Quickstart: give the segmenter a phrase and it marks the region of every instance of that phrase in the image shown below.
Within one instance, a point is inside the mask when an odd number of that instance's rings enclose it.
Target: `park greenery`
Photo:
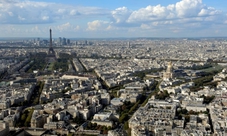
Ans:
[[[131,136],[131,128],[130,130],[128,121],[126,121],[123,126],[123,129],[126,130],[127,134],[130,136]]]
[[[42,92],[44,84],[44,82],[40,81],[38,81],[35,87],[30,100],[29,104],[35,105],[39,104],[39,98]]]
[[[43,86],[44,86],[44,82],[39,81],[39,83],[38,81],[32,93],[31,97],[29,101],[26,100],[22,102],[18,103],[15,103],[11,106],[13,107],[24,106],[31,105],[35,105],[39,104],[39,97],[42,92]]]
[[[157,94],[159,91],[159,87],[158,89],[159,82],[155,80],[154,79],[154,83],[150,86],[146,88],[146,90],[150,91],[148,90],[153,91],[145,98],[143,99],[145,99],[141,105],[141,106],[145,106],[148,101],[152,96]]]
[[[156,95],[159,91],[159,87],[158,89],[159,83],[159,82],[155,80],[153,85],[152,83],[152,85],[145,88],[144,87],[144,91],[140,98],[140,100],[135,103],[133,103],[125,101],[123,105],[120,108],[118,112],[120,113],[119,122],[119,123],[123,123],[123,129],[128,133],[126,134],[131,135],[131,129],[129,127],[128,120],[140,106],[145,106],[145,105],[148,101],[151,96]],[[153,91],[148,95],[149,96],[145,95],[147,91]]]
[[[68,70],[68,66],[70,62],[73,58],[73,55],[72,55],[65,53],[60,53],[59,55],[59,59],[58,57],[57,59],[54,63],[53,66],[53,70],[57,70],[63,72],[67,72]]]
[[[56,70],[63,72],[67,72],[68,70],[68,59],[64,58],[58,58],[55,62],[53,66],[53,69]]]
[[[83,118],[82,114],[78,114],[80,115],[75,117],[75,119],[74,117],[72,121],[75,123],[80,124],[78,125],[82,125],[85,121]]]
[[[160,100],[164,100],[169,97],[169,95],[168,91],[164,90],[165,91],[159,91],[159,93],[156,93],[155,98]]]
[[[116,111],[120,114],[119,121],[121,123],[125,123],[133,114],[140,106],[146,99],[147,98],[140,98],[140,100],[135,103],[131,103],[130,101],[125,101],[122,106],[121,105],[118,111]],[[143,95],[142,97],[144,97]]]
[[[30,73],[34,71],[35,70],[44,70],[44,68],[45,68],[47,64],[47,59],[46,61],[47,55],[47,53],[45,52],[39,52],[41,53],[31,54],[31,60],[33,60],[33,62],[27,72],[31,72]],[[75,55],[71,55],[66,53],[61,53],[60,52],[59,57],[53,64],[51,63],[48,70],[60,70],[62,72],[66,72],[68,69],[68,63],[74,56]]]
[[[163,68],[150,68],[152,69],[141,71],[139,71],[132,74],[132,76],[135,76],[140,78],[141,79],[145,79],[143,78],[147,75],[145,74],[149,74],[159,72],[163,70]]]
[[[75,54],[61,53],[59,53],[59,58],[68,59],[68,60],[73,58],[76,57]]]
[[[200,75],[199,77],[192,80],[195,84],[194,86],[190,87],[190,91],[193,92],[195,92],[199,90],[203,89],[204,86],[208,86],[212,88],[215,88],[217,86],[217,82],[215,81],[213,81],[213,76],[220,72],[221,72],[222,69],[223,68],[217,65],[213,66],[212,64],[206,64],[206,65],[195,68],[198,69],[202,69],[203,67],[203,70],[201,70],[199,75]],[[189,82],[188,80],[187,82]],[[185,81],[184,83],[186,83]],[[205,68],[207,69],[204,69]]]
[[[210,85],[207,83],[211,83],[213,80],[213,76],[211,75],[212,76],[207,76],[198,78],[192,81],[196,84],[194,86],[190,87],[190,91],[193,92],[195,92],[201,89],[201,87],[202,89],[204,85]]]
[[[91,130],[97,130],[101,131],[102,134],[108,134],[108,131],[112,129],[109,125],[108,127],[104,125],[97,125],[97,123],[91,123],[90,120],[87,124],[87,125],[86,129]]]
[[[29,68],[27,72],[31,73],[32,72],[35,70],[43,70],[45,68],[46,64],[46,60],[45,59],[47,55],[45,52],[39,52],[41,53],[32,54],[31,56],[31,60],[33,60],[33,64],[32,62],[30,69]]]
[[[210,96],[206,96],[202,95],[201,97],[200,95],[200,98],[204,98],[203,104],[204,102],[204,104],[208,104],[216,97],[214,95]]]
[[[31,122],[32,115],[34,111],[34,109],[32,108],[27,108],[29,109],[25,109],[18,121],[17,120],[16,127],[21,127],[25,126],[26,127],[30,127],[31,126],[30,122]]]
[[[189,112],[187,109],[179,107],[176,112],[176,117],[177,115],[178,119],[182,119],[184,116],[185,121],[185,124],[190,121],[190,115],[193,115],[206,114],[209,116],[209,110],[205,111],[201,112],[203,111],[198,112],[190,110]]]
[[[139,105],[146,99],[141,100],[143,99],[140,100],[135,103],[131,103],[130,101],[125,101],[121,107],[119,108],[118,113],[120,114],[119,121],[121,123],[123,123],[127,121],[139,107]]]

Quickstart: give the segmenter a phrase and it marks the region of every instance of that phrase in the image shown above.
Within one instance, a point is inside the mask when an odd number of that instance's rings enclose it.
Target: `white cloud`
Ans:
[[[110,29],[109,22],[105,21],[97,20],[93,20],[95,21],[89,22],[87,23],[88,27],[87,28],[88,31],[103,30]]]
[[[174,17],[174,13],[170,10],[172,10],[171,8],[167,8],[160,5],[154,6],[150,6],[150,5],[145,8],[142,8],[136,11],[132,12],[132,13],[128,19],[127,22],[142,22],[158,20],[165,19],[168,18],[166,17],[170,18]]]
[[[197,16],[197,15],[204,6],[202,3],[202,0],[183,0],[181,1],[176,3],[175,8],[176,8],[176,12],[178,17],[190,17]]]
[[[140,28],[141,27],[143,29],[150,29],[152,27],[150,25],[146,24],[141,24]]]
[[[111,12],[113,17],[116,22],[117,23],[121,23],[126,21],[130,15],[131,13],[132,12],[128,10],[127,7],[122,7],[118,8],[114,10]]]
[[[31,28],[31,31],[35,33],[41,33],[42,31],[38,26],[34,26],[36,27]]]
[[[105,29],[108,30],[114,30],[114,27],[110,25]]]
[[[74,16],[75,15],[80,15],[82,13],[79,13],[76,9],[75,11],[74,9],[70,11],[70,15]]]
[[[9,16],[13,16],[14,14],[12,12],[8,12]]]
[[[227,16],[224,12],[208,6],[201,1],[203,0],[180,0],[174,4],[170,4],[165,6],[161,5],[149,5],[136,10],[132,10],[127,7],[120,7],[113,10],[95,7],[87,7],[71,5],[66,5],[57,3],[41,2],[26,0],[0,0],[0,24],[7,27],[4,28],[0,26],[0,30],[15,33],[23,33],[27,32],[28,34],[38,32],[42,35],[51,24],[51,28],[56,32],[60,32],[61,36],[64,32],[72,35],[78,32],[80,37],[82,33],[92,33],[95,35],[96,33],[109,34],[114,34],[112,33],[123,35],[124,32],[129,35],[133,35],[134,33],[126,33],[128,32],[135,32],[137,34],[146,35],[142,32],[150,33],[148,32],[157,32],[163,33],[164,30],[167,36],[168,33],[182,33],[187,30],[190,31],[198,31],[204,29],[208,29],[213,28],[216,24],[220,28],[225,28],[227,23]],[[31,24],[29,25],[20,25],[22,24]]]
[[[44,16],[43,15],[42,20],[49,20],[49,16]]]
[[[165,7],[165,6],[158,5],[156,6],[152,6],[150,5],[144,8],[142,8],[132,12],[127,21],[129,23],[141,23],[150,22],[154,21],[154,22],[158,21],[169,20],[179,20],[187,18],[192,19],[190,18],[200,17],[200,20],[198,21],[202,21],[208,16],[221,15],[222,12],[211,7],[207,7],[206,5],[202,3],[202,0],[180,0],[182,1],[175,3],[177,4],[172,4]]]
[[[160,31],[165,30],[166,33],[173,33],[171,34],[177,33],[181,34],[187,31],[197,31],[209,28],[216,24],[224,23],[226,19],[227,20],[222,11],[216,9],[208,6],[203,3],[202,0],[181,0],[179,2],[165,6],[159,5],[154,6],[150,5],[140,9],[132,11],[126,7],[121,7],[117,8],[111,12],[113,22],[108,22],[109,26],[106,28],[106,24],[103,24],[101,20],[97,20],[88,23],[88,27],[87,30],[95,31],[100,30],[109,30],[111,31],[116,30],[120,30],[124,31],[126,30],[131,32],[137,30],[134,32],[142,31],[140,32],[156,31]]]
[[[61,32],[66,31],[77,31],[81,28],[77,25],[77,26],[72,25],[71,23],[67,22],[67,23],[59,25],[56,27],[54,29]]]
[[[15,0],[0,0],[0,3],[14,3],[18,1]]]
[[[147,6],[146,8],[142,8],[136,11],[132,12],[132,13],[128,19],[127,23],[128,22],[135,22],[139,21],[141,22],[145,21],[149,21],[163,18],[164,17],[167,15],[165,7],[160,6],[162,5],[158,5],[156,6]]]
[[[9,36],[9,37],[13,37],[24,36],[21,34],[28,34],[28,36],[32,36],[37,35],[42,33],[42,29],[39,28],[41,27],[35,26],[30,26],[29,28],[25,26],[26,27],[18,27],[14,25],[6,25],[4,24],[0,26],[0,31],[5,32],[0,35],[0,36],[4,37]]]
[[[91,30],[92,31],[96,30],[101,26],[101,22],[98,20],[94,20],[96,21],[90,22],[87,23],[88,27],[87,30]]]
[[[57,30],[64,31],[62,30],[67,30],[72,27],[70,23],[69,22],[64,24],[63,24],[57,27],[59,29]]]
[[[173,27],[169,28],[170,31],[174,33],[179,33],[183,31],[183,29],[178,27]]]
[[[18,19],[22,21],[26,19],[20,16],[18,16]]]
[[[2,15],[0,19],[0,23],[11,24],[21,24],[26,23],[24,24],[35,23],[42,23],[50,21],[47,18],[50,12],[48,10],[48,4],[39,2],[23,1],[25,2],[16,2],[12,3],[12,1],[8,2],[9,1],[4,1],[4,3],[0,5],[0,12]]]
[[[66,9],[58,9],[57,13],[62,14],[64,14],[66,11]]]
[[[81,17],[87,18],[87,17],[108,18],[108,16],[112,16],[113,25],[121,27],[126,27],[124,26],[133,27],[136,25],[141,27],[141,24],[145,24],[158,21],[169,20],[174,20],[188,18],[200,17],[204,21],[209,20],[204,17],[211,16],[215,16],[222,15],[222,12],[212,7],[209,7],[202,3],[202,0],[181,0],[175,4],[171,4],[166,6],[158,5],[154,6],[150,5],[146,7],[135,10],[134,11],[130,10],[126,7],[119,7],[112,11],[96,7],[85,7],[59,4],[57,3],[39,2],[23,0],[24,1],[18,0],[0,0],[0,24],[28,24],[51,23],[56,22],[61,19],[71,19]],[[216,16],[213,20],[218,20]],[[101,15],[106,15],[104,17]]]
[[[99,16],[104,15],[110,12],[104,9],[93,7],[83,7],[53,3],[44,2],[26,1],[28,0],[21,1],[5,0],[1,0],[0,3],[0,15],[1,13],[0,19],[0,23],[5,24],[32,24],[47,23],[51,23],[56,21],[59,19],[71,19],[81,15],[84,17],[93,15],[95,16]],[[23,18],[22,20],[20,19]]]
[[[77,25],[74,29],[76,31],[80,29],[80,26]]]

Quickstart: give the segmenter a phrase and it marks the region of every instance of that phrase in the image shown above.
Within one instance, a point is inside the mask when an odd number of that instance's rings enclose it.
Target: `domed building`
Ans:
[[[168,63],[167,67],[166,72],[163,73],[163,80],[167,80],[167,81],[173,78],[174,78],[173,68],[172,63],[173,62],[168,62]]]

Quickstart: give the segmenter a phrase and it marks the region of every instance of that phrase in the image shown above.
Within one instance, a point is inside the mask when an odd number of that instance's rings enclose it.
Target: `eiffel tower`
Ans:
[[[53,48],[52,43],[52,31],[50,28],[50,41],[48,53],[46,59],[47,62],[52,63],[50,62],[55,62],[56,60],[56,54]]]
[[[50,43],[49,48],[48,55],[51,56],[55,57],[55,52],[52,46],[52,30],[50,28]]]

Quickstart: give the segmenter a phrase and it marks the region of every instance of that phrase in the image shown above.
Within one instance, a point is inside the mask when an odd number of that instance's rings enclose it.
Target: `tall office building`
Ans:
[[[62,45],[62,38],[60,36],[58,39],[58,45]]]
[[[70,45],[70,39],[67,39],[67,45]]]
[[[66,38],[64,36],[62,40],[62,45],[66,45],[67,43],[66,42]]]

